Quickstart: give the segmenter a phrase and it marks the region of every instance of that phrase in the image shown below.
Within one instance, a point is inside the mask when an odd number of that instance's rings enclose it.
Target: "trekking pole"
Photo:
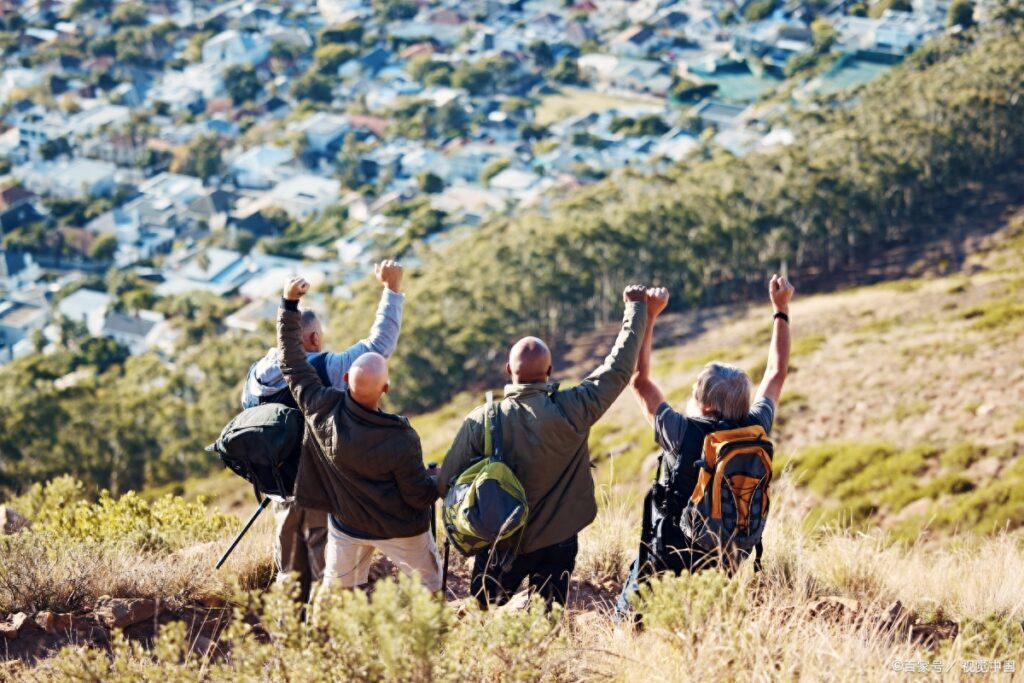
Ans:
[[[442,578],[442,588],[441,586],[442,596],[446,597],[447,593],[446,589],[449,570],[449,563],[450,543],[446,535],[444,546],[444,552]]]
[[[264,497],[258,507],[216,564],[215,569],[219,570],[247,532],[254,523],[258,517],[271,502],[269,497]]]

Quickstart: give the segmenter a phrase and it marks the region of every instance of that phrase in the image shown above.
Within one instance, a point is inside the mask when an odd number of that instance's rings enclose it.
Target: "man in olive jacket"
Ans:
[[[379,410],[380,397],[388,390],[387,361],[382,355],[370,352],[358,357],[344,377],[347,391],[325,386],[303,350],[301,320],[297,302],[310,286],[302,277],[287,281],[278,321],[278,341],[282,372],[307,424],[294,493],[299,506],[329,511],[329,537],[321,596],[335,583],[350,589],[367,583],[373,549],[380,549],[406,574],[417,572],[425,586],[432,591],[440,590],[440,562],[433,537],[429,531],[430,506],[437,497],[435,480],[424,467],[420,439],[406,418]]]
[[[512,347],[506,369],[511,379],[499,405],[503,447],[507,462],[525,487],[530,513],[514,561],[503,569],[499,553],[481,552],[475,557],[471,588],[481,606],[504,603],[527,577],[532,590],[539,591],[547,602],[565,603],[578,548],[577,534],[594,520],[597,510],[588,446],[589,431],[627,386],[634,371],[646,322],[645,287],[631,286],[624,291],[625,311],[621,330],[612,351],[603,364],[578,385],[562,392],[551,380],[551,354],[544,342],[534,337],[523,338]],[[442,497],[452,481],[475,460],[483,456],[484,444],[484,406],[469,413],[445,458],[438,480]]]

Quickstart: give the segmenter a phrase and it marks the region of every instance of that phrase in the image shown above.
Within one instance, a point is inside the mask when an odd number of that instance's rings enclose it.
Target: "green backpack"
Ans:
[[[484,457],[453,479],[443,502],[442,518],[447,538],[464,556],[513,539],[525,529],[529,510],[527,496],[522,484],[503,459],[499,412],[494,405],[492,392],[487,392],[484,432]]]

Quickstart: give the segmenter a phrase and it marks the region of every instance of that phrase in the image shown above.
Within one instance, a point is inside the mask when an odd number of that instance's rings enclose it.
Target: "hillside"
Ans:
[[[439,611],[415,585],[379,585],[368,603],[356,593],[341,600],[324,630],[306,630],[295,621],[294,609],[275,592],[259,595],[269,579],[269,519],[248,536],[221,576],[208,570],[236,524],[216,511],[204,516],[178,499],[94,505],[84,502],[65,529],[66,502],[79,496],[62,484],[12,503],[43,520],[38,532],[65,541],[64,551],[32,562],[31,536],[13,536],[0,569],[0,610],[76,613],[79,643],[104,644],[118,598],[159,599],[157,620],[186,625],[164,628],[152,656],[114,637],[112,660],[101,649],[78,647],[13,672],[33,680],[59,675],[91,680],[237,680],[244,678],[455,680],[611,679],[695,680],[699,678],[818,679],[829,669],[833,680],[878,679],[924,665],[932,678],[956,678],[977,666],[1020,666],[1024,645],[1019,624],[1024,617],[1024,496],[1022,395],[1024,314],[1016,301],[1024,258],[1024,212],[1017,210],[1001,231],[975,244],[957,271],[798,298],[793,307],[794,369],[784,395],[776,434],[778,483],[763,575],[743,572],[732,582],[714,574],[668,582],[647,598],[648,630],[635,634],[612,624],[609,608],[636,543],[640,497],[653,467],[654,444],[630,395],[621,397],[591,436],[602,507],[596,522],[583,533],[569,614],[552,622],[536,611],[503,610],[493,617],[467,607]],[[745,310],[667,317],[660,326],[653,373],[674,403],[681,404],[700,365],[712,358],[727,359],[758,373],[767,339],[766,306],[753,304]],[[440,457],[463,416],[479,397],[465,393],[440,410],[413,417],[429,457]],[[217,505],[247,512],[247,488],[230,476],[187,483],[186,495],[213,494]],[[41,653],[62,640],[42,627],[23,626],[8,651],[30,644]],[[465,597],[466,564],[454,557],[451,600]],[[148,615],[124,631],[137,644],[152,636],[154,618]],[[223,632],[226,597],[238,622]],[[943,270],[943,263],[924,263],[922,271]]]

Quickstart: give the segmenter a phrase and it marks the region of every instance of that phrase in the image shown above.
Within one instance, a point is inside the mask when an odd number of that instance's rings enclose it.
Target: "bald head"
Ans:
[[[389,382],[387,362],[383,356],[374,352],[369,352],[362,355],[353,363],[345,377],[353,398],[363,407],[373,410],[378,409],[381,396],[389,389]]]
[[[506,370],[511,377],[513,383],[519,383],[524,384],[547,381],[551,372],[551,352],[545,343],[537,337],[526,337],[519,340],[510,350],[509,359]]]

